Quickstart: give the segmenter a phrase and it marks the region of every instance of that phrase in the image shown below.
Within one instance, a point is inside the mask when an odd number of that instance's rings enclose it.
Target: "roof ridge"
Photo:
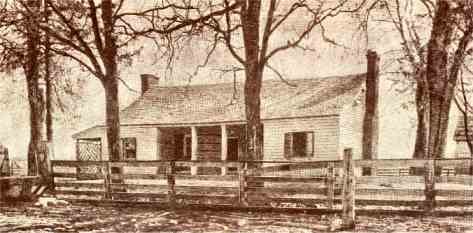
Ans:
[[[192,87],[190,88],[199,87],[220,86],[228,85],[233,84],[239,84],[243,85],[245,83],[240,81],[235,81],[237,82],[230,82],[210,83],[206,84],[204,83],[190,84],[190,82],[187,83],[189,84],[181,85],[156,86],[155,88],[179,88]],[[366,75],[366,71],[361,73],[356,73],[344,75],[319,76],[294,78],[290,79],[283,79],[288,82],[295,81],[313,80],[328,79],[345,77],[349,77]],[[277,82],[284,83],[280,78],[273,78],[271,79],[263,79],[263,83],[273,82]]]

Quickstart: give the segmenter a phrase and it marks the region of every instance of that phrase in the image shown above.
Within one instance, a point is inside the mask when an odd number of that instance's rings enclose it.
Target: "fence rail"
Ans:
[[[348,195],[353,195],[354,203],[361,205],[423,206],[432,197],[437,206],[456,205],[473,205],[473,176],[455,172],[460,169],[469,169],[473,164],[470,159],[415,160],[412,159],[390,159],[386,160],[355,160],[349,165],[353,167],[353,175],[343,176],[348,171],[342,160],[301,162],[291,161],[164,161],[160,160],[115,162],[105,161],[70,161],[58,160],[52,161],[54,186],[53,193],[81,198],[95,198],[117,200],[140,200],[144,199],[168,203],[172,206],[190,203],[212,203],[247,206],[258,206],[262,205],[283,206],[288,204],[301,205],[305,207],[325,207],[331,209],[340,209],[341,205]],[[430,181],[426,180],[424,174],[416,175],[411,173],[412,168],[422,168],[426,171],[441,168],[441,172]],[[355,179],[354,195],[344,191],[348,178]],[[360,176],[362,167],[375,169],[375,176]],[[96,167],[89,170],[98,172],[87,174],[79,174],[78,170],[85,167]],[[438,183],[435,190],[426,190],[426,182]],[[189,174],[190,167],[197,167],[202,170],[196,175]],[[226,172],[224,176],[214,172],[225,168]],[[120,173],[110,172],[117,167],[121,169]],[[234,172],[228,172],[229,167]]]
[[[196,160],[188,161],[162,160],[151,160],[129,161],[120,162],[104,161],[86,161],[64,160],[52,160],[53,166],[78,167],[76,166],[96,165],[98,166],[106,164],[119,167],[121,166],[134,167],[150,167],[164,165],[168,165],[172,162],[176,162],[176,166],[185,166],[220,167],[238,167],[242,164],[253,163],[263,165],[263,169],[270,169],[274,164],[283,166],[284,164],[288,169],[307,168],[326,168],[331,164],[336,168],[341,168],[343,164],[343,160],[317,161],[291,161],[283,160],[279,161],[275,160],[252,160],[230,161],[223,161],[219,160],[211,161]],[[440,167],[469,168],[473,165],[473,160],[469,158],[459,158],[455,159],[387,159],[365,160],[354,160],[354,167],[368,167],[372,168],[387,167],[403,167],[407,168],[412,167],[424,167],[426,163],[433,161],[433,163]]]

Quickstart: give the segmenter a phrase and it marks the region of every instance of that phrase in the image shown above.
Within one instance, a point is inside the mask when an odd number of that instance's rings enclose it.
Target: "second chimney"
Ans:
[[[147,91],[149,90],[151,86],[157,86],[159,83],[159,78],[151,74],[142,74],[140,75],[141,79],[141,93],[142,95]]]
[[[375,51],[368,50],[367,55],[367,68],[366,81],[365,104],[365,109],[363,121],[362,151],[362,159],[377,159],[378,150],[378,104],[379,82],[379,57]],[[363,174],[368,175],[372,174],[371,169],[363,169]]]

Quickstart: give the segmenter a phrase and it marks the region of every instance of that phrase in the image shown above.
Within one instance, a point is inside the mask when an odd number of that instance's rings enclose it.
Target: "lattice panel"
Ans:
[[[102,160],[101,151],[102,150],[100,141],[79,141],[77,144],[77,160],[82,161],[98,161]],[[101,174],[101,170],[100,166],[89,165],[91,166],[82,166],[78,167],[77,176],[78,179],[91,179],[97,175]]]

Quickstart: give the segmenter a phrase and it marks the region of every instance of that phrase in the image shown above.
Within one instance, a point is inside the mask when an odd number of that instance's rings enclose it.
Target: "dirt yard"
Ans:
[[[325,229],[333,219],[333,215],[286,214],[280,213],[271,213],[192,211],[167,211],[135,208],[131,207],[124,208],[81,206],[77,205],[45,208],[30,206],[0,206],[0,232],[138,232],[326,232]],[[416,233],[439,232],[473,232],[472,216],[454,217],[415,217],[392,215],[378,215],[374,216],[357,216],[357,226],[355,232],[412,232]]]

